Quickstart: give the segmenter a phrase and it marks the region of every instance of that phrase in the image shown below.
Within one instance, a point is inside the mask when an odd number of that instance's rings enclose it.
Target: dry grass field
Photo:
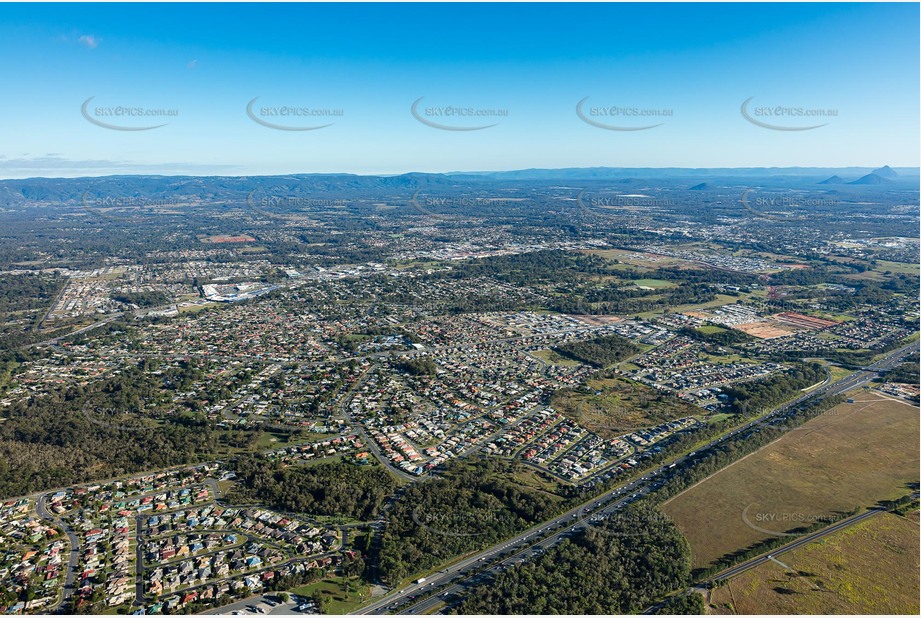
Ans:
[[[606,438],[611,438],[686,416],[699,416],[701,410],[672,396],[659,393],[650,387],[622,377],[591,380],[587,383],[593,394],[581,394],[566,390],[557,392],[552,399],[552,406],[562,414],[577,421],[585,427]]]
[[[688,539],[692,549],[694,567],[703,567],[721,557],[773,536],[781,536],[801,526],[836,518],[850,510],[874,505],[878,500],[898,498],[908,493],[907,484],[919,481],[919,409],[915,406],[862,391],[851,394],[856,403],[840,405],[782,436],[779,440],[723,469],[665,503],[663,508],[673,519]]]
[[[906,518],[888,513],[871,518],[818,541],[779,556],[779,561],[790,568],[786,569],[776,563],[768,562],[738,576],[711,592],[708,611],[715,614],[919,614],[919,537],[918,514],[916,510]]]

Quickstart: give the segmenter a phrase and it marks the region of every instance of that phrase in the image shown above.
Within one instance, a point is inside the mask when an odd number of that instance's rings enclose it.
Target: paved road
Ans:
[[[74,584],[76,576],[76,569],[79,557],[80,545],[79,539],[72,529],[59,518],[48,511],[45,504],[48,497],[52,492],[48,492],[39,496],[36,501],[36,512],[40,518],[50,521],[56,526],[62,528],[68,539],[70,547],[69,558],[65,572],[64,587],[61,601],[49,609],[54,610],[62,606],[66,606],[68,600],[72,597],[74,590]]]
[[[852,526],[871,517],[887,512],[887,509],[880,507],[874,507],[865,512],[842,520],[813,533],[804,535],[781,547],[724,570],[709,578],[698,583],[684,592],[685,595],[695,589],[701,590],[706,587],[712,587],[713,583],[720,580],[727,580],[770,561],[785,567],[776,557]],[[662,601],[645,610],[643,614],[654,614],[665,603]],[[918,493],[912,494],[917,499]]]
[[[138,514],[135,518],[136,548],[135,573],[135,602],[141,606],[146,605],[144,580],[145,572],[143,557],[143,550],[144,544],[142,534],[143,523],[146,516]]]
[[[846,528],[866,519],[887,511],[883,508],[873,508],[863,513],[837,522],[814,533],[805,535],[782,547],[738,565],[722,571],[707,581],[711,583],[716,580],[723,580],[733,577],[758,566],[781,554],[788,552]]]
[[[367,431],[362,423],[354,421],[349,406],[357,391],[367,380],[370,375],[376,370],[377,364],[373,363],[366,371],[352,386],[341,399],[338,405],[341,413],[350,425],[354,426],[368,448],[379,462],[383,465],[392,473],[398,477],[410,481],[418,480],[418,478],[393,465]]]
[[[620,489],[606,493],[543,524],[534,527],[508,541],[498,544],[458,562],[426,578],[425,582],[412,584],[354,612],[356,614],[376,614],[385,613],[409,602],[412,597],[440,588],[438,596],[423,600],[405,609],[402,613],[424,613],[445,600],[445,596],[461,594],[484,579],[487,574],[494,574],[525,557],[555,544],[565,537],[573,534],[581,527],[588,525],[588,517],[602,513],[607,514],[615,512],[630,502],[640,498],[659,486],[656,477],[667,469],[684,465],[696,456],[696,451],[677,458],[649,472],[643,477],[627,484]],[[764,423],[774,417],[783,416],[799,404],[810,399],[839,394],[862,385],[873,379],[878,371],[891,368],[919,346],[916,342],[889,353],[878,362],[835,383],[826,383],[763,416],[748,422],[700,447],[701,451]],[[478,567],[487,567],[482,575],[474,573]],[[498,561],[500,555],[511,551],[515,553]]]

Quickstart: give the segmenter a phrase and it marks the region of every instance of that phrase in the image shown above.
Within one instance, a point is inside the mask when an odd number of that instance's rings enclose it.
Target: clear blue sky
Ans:
[[[5,94],[0,99],[0,177],[93,175],[112,173],[264,174],[329,172],[390,173],[584,166],[668,167],[919,165],[919,8],[917,4],[501,4],[21,5],[0,6],[0,76]],[[260,106],[339,109],[342,116],[322,118],[260,118],[279,125],[333,125],[316,131],[281,131],[261,126],[246,116],[246,104],[256,97]],[[788,117],[759,119],[788,128],[828,122],[809,132],[762,129],[742,117],[739,106],[751,96],[750,109],[779,106],[837,110],[836,116],[819,120]],[[478,131],[444,131],[421,123],[409,111],[421,96],[420,113],[432,105],[507,110],[508,116],[486,119],[424,117],[450,126],[498,125]],[[593,127],[576,116],[576,104],[587,96],[584,113],[599,105],[670,110],[672,115],[656,119],[592,116],[596,121],[626,127],[665,123],[644,131],[612,131]],[[130,119],[99,116],[95,108],[117,106],[179,110],[174,117]],[[94,125],[81,115],[81,105],[91,96],[90,116],[120,126],[168,125],[148,131],[113,131]]]

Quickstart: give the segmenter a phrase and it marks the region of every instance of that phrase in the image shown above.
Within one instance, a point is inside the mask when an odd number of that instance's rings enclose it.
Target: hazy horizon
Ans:
[[[628,167],[624,166],[600,167],[542,167],[515,169],[481,170],[454,170],[446,172],[430,172],[414,170],[392,173],[314,172],[296,172],[273,174],[198,174],[180,173],[168,174],[146,173],[108,173],[92,175],[24,176],[10,176],[0,177],[0,181],[37,179],[46,180],[115,177],[207,177],[222,178],[314,176],[398,177],[412,175],[470,176],[538,172],[597,170],[616,172],[643,171],[664,172],[673,171],[677,174],[681,172],[741,172],[745,171],[760,172],[788,172],[808,176],[814,171],[831,173],[842,172],[849,172],[865,174],[887,166],[895,172],[909,173],[909,177],[921,174],[921,167],[882,165],[877,166],[869,165],[859,165],[827,167],[823,166],[721,167],[677,167],[673,166],[653,167]]]

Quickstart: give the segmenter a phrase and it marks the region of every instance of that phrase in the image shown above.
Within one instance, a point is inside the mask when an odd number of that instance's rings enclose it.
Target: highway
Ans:
[[[512,538],[466,558],[428,577],[421,583],[415,583],[388,595],[354,612],[363,615],[395,612],[411,614],[425,613],[453,595],[460,595],[486,578],[551,546],[585,526],[589,525],[588,516],[615,512],[630,502],[640,498],[662,484],[656,477],[670,468],[683,466],[696,456],[696,451],[665,463],[619,489],[605,493],[549,521],[534,527]],[[806,400],[839,394],[867,383],[880,371],[890,368],[919,347],[916,342],[888,353],[883,359],[834,383],[827,382],[808,393],[802,395],[765,415],[741,425],[730,432],[699,447],[697,451],[702,451],[776,417],[781,417]],[[436,590],[438,594],[410,604],[418,596]]]

